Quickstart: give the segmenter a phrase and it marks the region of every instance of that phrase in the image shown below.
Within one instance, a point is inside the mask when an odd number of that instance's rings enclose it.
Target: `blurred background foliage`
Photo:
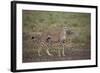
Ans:
[[[60,28],[65,27],[65,26],[73,29],[80,34],[78,39],[73,40],[73,42],[78,43],[82,43],[80,42],[88,43],[89,45],[90,39],[90,34],[91,36],[90,32],[91,28],[90,29],[91,25],[90,26],[91,22],[91,19],[90,21],[91,17],[91,14],[89,13],[82,13],[68,12],[64,12],[48,11],[41,11],[27,10],[23,10],[23,32],[41,32],[45,31],[49,30],[48,31],[52,30],[56,28]]]
[[[90,14],[88,13],[77,13],[73,12],[75,13],[71,12],[57,12],[43,11],[35,11],[29,10],[31,11],[27,10],[23,10],[23,22],[24,28],[23,26],[24,31],[35,31],[44,30],[44,28],[50,28],[56,26],[60,27],[65,26],[76,27],[80,28],[78,27],[82,28],[80,27],[84,28],[82,27],[87,28],[85,27],[89,28],[90,26]]]
[[[58,11],[60,12],[52,11],[43,11],[27,10],[23,10],[22,13],[22,20],[23,20],[22,22],[23,26],[22,24],[23,30],[23,62],[30,62],[47,61],[64,60],[75,60],[80,59],[78,60],[83,59],[89,59],[92,57],[90,56],[91,50],[90,52],[91,48],[90,46],[91,44],[91,14],[89,13],[84,13],[68,12],[62,12]],[[39,46],[38,44],[34,44],[31,38],[28,34],[31,33],[31,35],[34,31],[36,33],[41,32],[45,33],[49,32],[53,33],[58,31],[54,31],[57,29],[62,28],[64,27],[68,27],[72,31],[76,33],[76,34],[75,34],[71,36],[69,36],[69,37],[71,40],[71,42],[67,41],[68,37],[68,35],[66,41],[68,42],[64,43],[66,44],[65,51],[66,56],[64,57],[57,57],[57,48],[48,47],[50,48],[50,52],[56,56],[49,57],[46,53],[45,55],[44,50],[42,50],[42,54],[44,54],[44,56],[39,57],[37,54],[36,50],[41,47],[35,48],[35,47]],[[77,38],[75,35],[78,33],[78,34]],[[59,36],[55,34],[54,36]],[[42,37],[44,37],[43,35]]]

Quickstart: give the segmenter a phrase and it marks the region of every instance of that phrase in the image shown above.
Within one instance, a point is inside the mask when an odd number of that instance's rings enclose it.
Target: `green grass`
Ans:
[[[76,33],[78,33],[78,36],[75,38],[71,39],[72,43],[71,47],[76,48],[79,50],[79,48],[84,49],[88,49],[90,48],[91,36],[91,14],[89,13],[83,13],[67,12],[58,12],[54,11],[56,12],[52,11],[54,12],[50,11],[40,11],[28,10],[24,10],[22,11],[23,19],[23,32],[31,32],[29,33],[36,32],[42,32],[49,31],[53,30],[57,28],[69,27],[70,28]],[[33,45],[34,47],[37,46],[31,43],[33,42],[30,42],[31,40],[30,41],[26,40],[25,39],[24,37],[23,40],[23,44],[24,48],[23,46],[24,51],[28,51],[28,50],[32,52],[33,48],[32,50]],[[52,50],[52,49],[50,50],[51,52],[54,51],[56,52],[56,49]],[[67,45],[71,44],[67,42],[66,45]],[[36,50],[35,48],[34,53]]]
[[[56,28],[54,27],[59,28],[61,28],[65,26],[72,28],[74,28],[76,32],[78,32],[80,35],[80,37],[79,37],[81,41],[84,40],[82,41],[87,41],[89,39],[90,41],[90,26],[91,22],[90,24],[91,20],[90,22],[91,15],[88,13],[81,13],[65,12],[58,12],[42,11],[35,11],[23,10],[23,31],[29,32],[33,32],[34,30],[34,32],[39,31],[47,31],[47,29],[51,29],[49,30]]]

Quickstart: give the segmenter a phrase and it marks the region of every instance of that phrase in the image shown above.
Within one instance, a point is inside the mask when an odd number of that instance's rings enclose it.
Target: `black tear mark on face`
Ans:
[[[47,37],[46,42],[50,42],[48,41],[52,38],[51,37]]]
[[[67,33],[69,35],[73,34],[74,33],[70,30],[68,30]]]

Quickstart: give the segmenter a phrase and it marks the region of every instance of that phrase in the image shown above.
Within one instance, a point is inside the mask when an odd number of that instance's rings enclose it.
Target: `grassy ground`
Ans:
[[[68,60],[77,60],[90,59],[91,49],[90,45],[91,39],[90,32],[91,34],[90,30],[91,25],[90,21],[91,22],[90,20],[91,16],[89,13],[81,13],[65,12],[58,12],[42,11],[35,11],[23,10],[23,62],[36,62],[47,61],[51,61]],[[31,38],[32,36],[30,35],[34,32],[42,32],[46,34],[48,32],[58,32],[54,29],[59,29],[64,27],[72,28],[70,29],[75,32],[75,33],[79,35],[76,37],[75,35],[69,36],[71,38],[71,42],[70,43],[68,39],[66,39],[65,55],[67,56],[59,57],[57,53],[58,49],[56,48],[51,48],[50,46],[50,53],[54,54],[52,55],[54,56],[48,56],[45,51],[46,50],[42,50],[41,54],[43,55],[39,57],[37,53],[37,49],[40,48],[40,47],[37,48],[37,44],[34,44],[34,43]],[[55,35],[56,37],[58,36],[56,35]],[[43,36],[44,38],[46,37],[44,36]]]

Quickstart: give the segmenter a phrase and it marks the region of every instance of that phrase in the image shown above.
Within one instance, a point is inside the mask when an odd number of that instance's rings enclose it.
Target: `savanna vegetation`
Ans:
[[[22,20],[23,20],[23,51],[23,62],[36,62],[47,61],[51,61],[68,60],[77,60],[90,59],[90,56],[91,52],[90,54],[91,49],[90,45],[91,39],[91,31],[90,33],[91,27],[90,29],[91,25],[91,14],[89,13],[82,13],[68,12],[64,12],[48,11],[41,11],[27,10],[23,10],[22,14],[23,16]],[[65,47],[66,45],[65,50],[65,56],[58,56],[57,53],[58,49],[53,47],[49,47],[50,53],[54,54],[52,55],[54,56],[49,56],[45,53],[45,49],[43,49],[41,53],[42,55],[43,56],[38,56],[37,49],[40,48],[38,43],[34,42],[36,43],[33,42],[32,37],[33,33],[36,33],[41,32],[45,34],[48,32],[54,33],[55,32],[60,31],[58,30],[64,27],[68,27],[74,34],[72,35],[68,35],[67,39],[66,40]],[[55,34],[54,36],[57,36],[55,37],[59,36]],[[43,36],[45,38],[46,36],[47,35]],[[39,35],[34,35],[37,36]],[[46,48],[45,46],[44,48]]]

